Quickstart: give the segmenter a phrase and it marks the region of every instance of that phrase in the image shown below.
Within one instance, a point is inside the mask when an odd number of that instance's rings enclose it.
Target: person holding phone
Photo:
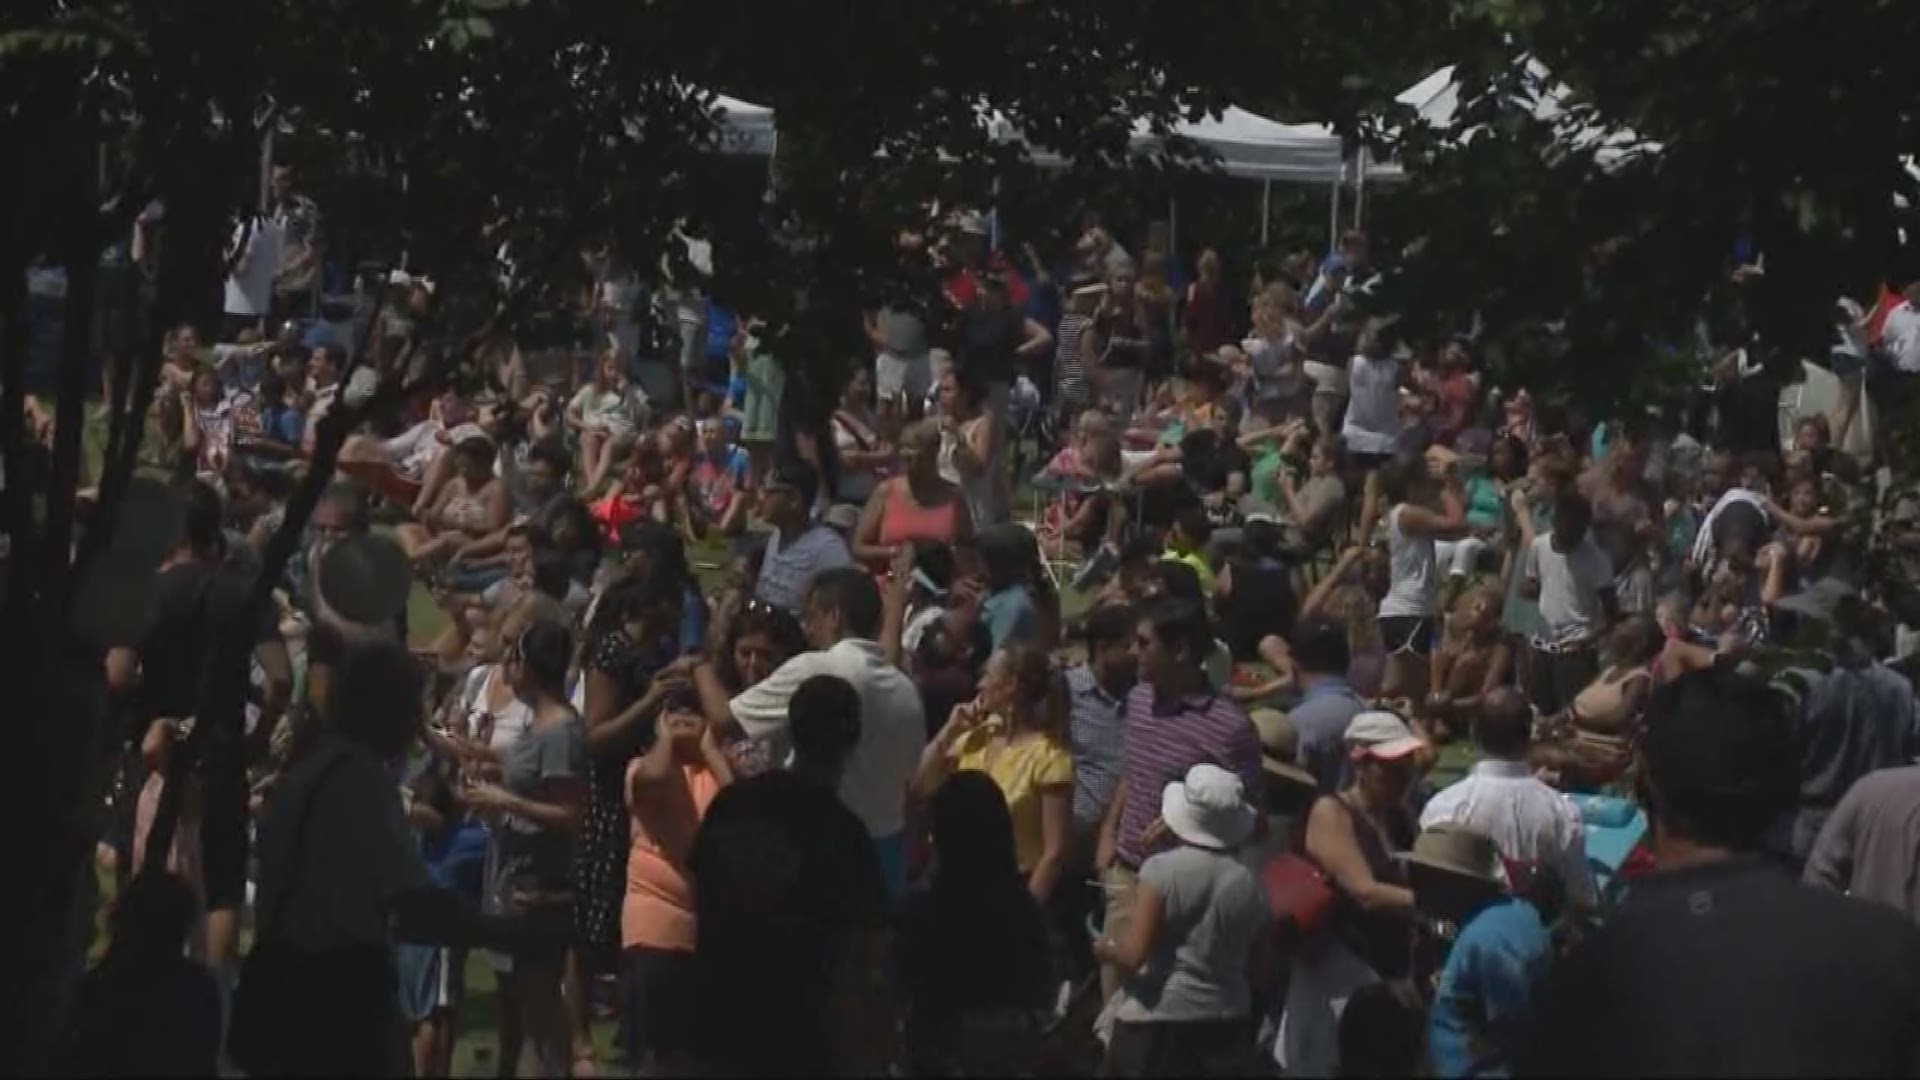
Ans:
[[[687,862],[701,821],[715,796],[733,779],[732,767],[690,688],[669,691],[655,724],[653,747],[627,764],[625,780],[631,839],[621,920],[625,1030],[630,1061],[643,1069],[664,1040],[683,1026],[672,1019],[671,1006],[685,995],[686,970],[696,943],[694,909]]]

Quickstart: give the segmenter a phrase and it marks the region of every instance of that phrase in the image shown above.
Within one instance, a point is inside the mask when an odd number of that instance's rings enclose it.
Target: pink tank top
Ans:
[[[958,492],[942,506],[931,508],[923,507],[914,500],[907,483],[901,480],[889,485],[880,531],[880,544],[889,547],[910,542],[934,542],[950,544],[954,541],[957,528]]]

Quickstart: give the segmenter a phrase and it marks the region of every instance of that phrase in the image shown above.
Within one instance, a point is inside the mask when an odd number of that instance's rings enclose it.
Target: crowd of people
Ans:
[[[164,565],[149,629],[107,657],[129,753],[102,859],[120,882],[106,955],[77,987],[65,1062],[76,1071],[447,1074],[469,1010],[463,979],[482,955],[499,988],[489,1052],[499,1075],[710,1074],[1509,1075],[1515,1073],[1910,1073],[1920,1066],[1919,703],[1901,663],[1920,618],[1901,560],[1920,547],[1920,498],[1884,514],[1872,455],[1840,448],[1854,417],[1804,416],[1783,441],[1771,403],[1757,431],[1743,337],[1726,337],[1696,400],[1645,414],[1539,399],[1480,370],[1473,336],[1410,340],[1376,298],[1385,273],[1358,232],[1332,252],[1227,273],[1216,250],[1187,260],[1158,225],[1130,253],[1094,214],[1050,257],[990,240],[984,218],[959,214],[947,239],[903,239],[947,274],[937,306],[847,313],[873,345],[831,389],[802,358],[774,357],[752,315],[682,295],[670,393],[646,393],[628,290],[584,257],[580,343],[549,349],[493,341],[399,411],[360,413],[269,612],[252,620],[246,594],[328,411],[365,404],[385,372],[411,364],[436,313],[433,282],[397,272],[368,356],[301,313],[298,289],[241,305],[210,349],[191,325],[169,333],[141,465],[183,491],[185,534]],[[245,725],[191,739],[216,626],[255,629]],[[1834,353],[1901,369],[1903,303],[1881,333],[1857,307]],[[282,172],[275,193],[300,238],[279,257],[314,259],[320,212]],[[187,788],[171,850],[147,859],[146,839],[170,774]],[[1623,863],[1594,858],[1589,833],[1641,820],[1647,834]],[[254,232],[241,231],[228,294],[248,292]],[[603,1059],[593,1026],[616,1016],[618,1061]]]

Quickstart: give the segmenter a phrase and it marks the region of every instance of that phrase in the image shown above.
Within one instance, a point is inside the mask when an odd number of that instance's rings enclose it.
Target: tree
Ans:
[[[32,165],[1,173],[0,336],[0,524],[9,546],[0,630],[21,759],[35,764],[7,794],[24,902],[0,935],[20,1006],[6,1010],[4,1046],[14,1069],[39,1070],[85,935],[87,857],[115,733],[101,687],[100,651],[126,628],[87,616],[101,583],[149,577],[165,524],[130,479],[156,377],[159,329],[210,313],[232,214],[251,205],[259,142],[266,125],[289,129],[308,155],[341,180],[328,219],[342,235],[379,230],[440,280],[445,317],[435,339],[411,343],[441,361],[388,370],[371,404],[337,410],[266,557],[253,602],[265,603],[349,426],[487,340],[570,300],[557,289],[585,246],[608,238],[645,279],[688,281],[679,235],[707,235],[720,255],[710,289],[769,322],[769,335],[798,371],[832,369],[858,346],[856,311],[895,294],[934,297],[936,267],[895,244],[901,230],[935,231],[946,207],[1003,205],[1032,217],[1111,185],[1121,169],[1146,165],[1125,150],[1136,118],[1165,132],[1174,120],[1218,103],[1202,91],[1206,56],[1171,3],[1106,4],[1070,11],[1015,0],[851,9],[666,0],[645,4],[548,0],[215,0],[179,5],[100,0],[31,0],[11,7],[0,30],[0,141],[37,148]],[[98,501],[80,528],[81,442],[100,256],[155,198],[167,211],[150,293],[134,299],[130,330],[107,345],[114,393],[105,406],[110,434]],[[783,123],[777,177],[757,215],[720,200],[710,91],[721,87],[775,105]],[[69,282],[52,446],[38,448],[23,425],[25,308],[22,273],[33,259],[64,268]],[[238,638],[222,635],[195,735],[237,715]],[[987,132],[995,113],[1068,162],[1062,171],[1041,171]],[[163,808],[151,846],[164,852],[174,814]],[[138,616],[139,595],[112,606]],[[516,271],[502,280],[503,243]]]
[[[1504,364],[1530,381],[1587,402],[1653,398],[1695,379],[1694,323],[1705,311],[1720,346],[1755,333],[1776,365],[1825,354],[1836,294],[1867,298],[1881,281],[1914,277],[1910,251],[1899,242],[1893,194],[1915,194],[1900,157],[1916,144],[1915,75],[1901,45],[1920,25],[1920,15],[1894,2],[1828,6],[1804,0],[1739,8],[1707,3],[1603,3],[1598,0],[1481,0],[1452,4],[1448,27],[1414,45],[1458,66],[1463,108],[1446,131],[1412,132],[1397,147],[1414,180],[1383,207],[1382,221],[1404,240],[1422,241],[1406,264],[1397,299],[1432,327],[1452,330],[1478,311]],[[1765,256],[1765,274],[1736,289],[1730,281],[1736,245],[1744,239]],[[1658,148],[1628,156],[1576,136],[1626,131]],[[1564,109],[1556,116],[1535,115],[1538,94],[1558,84]],[[1542,323],[1565,324],[1556,351],[1543,350]]]

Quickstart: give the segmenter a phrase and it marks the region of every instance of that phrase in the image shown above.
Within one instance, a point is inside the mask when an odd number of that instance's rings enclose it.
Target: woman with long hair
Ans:
[[[562,988],[563,959],[569,936],[574,848],[587,811],[587,752],[585,724],[566,700],[565,683],[572,649],[569,631],[553,623],[537,623],[525,629],[507,651],[502,665],[516,698],[532,712],[528,731],[488,761],[469,768],[469,773],[497,774],[499,782],[472,782],[462,788],[462,801],[491,820],[484,909],[527,920],[528,944],[515,952],[511,969],[500,976],[503,1007],[513,1013],[534,1048],[536,1073],[552,1076],[571,1076],[570,1038]],[[502,1075],[517,1071],[519,1061],[502,1056]]]
[[[704,715],[714,728],[733,728],[727,702],[747,688],[757,684],[806,647],[798,622],[786,610],[742,594],[736,594],[721,606],[713,625],[714,648],[709,656],[692,662],[689,672]],[[735,772],[743,776],[759,775],[778,764],[772,758],[773,746],[744,736],[724,745]]]
[[[983,400],[981,387],[966,379],[955,369],[950,369],[941,376],[937,389],[938,416],[935,422],[940,441],[936,460],[940,477],[961,490],[975,526],[982,526],[996,520],[989,514],[993,505],[991,490],[994,479],[989,469],[993,418],[982,412]]]
[[[1391,581],[1379,607],[1380,630],[1389,654],[1381,692],[1389,698],[1402,697],[1417,701],[1424,697],[1434,636],[1437,575],[1436,540],[1455,539],[1466,532],[1464,501],[1452,463],[1409,459],[1394,462],[1378,474],[1383,503]],[[1435,479],[1439,482],[1438,510],[1432,507],[1429,493]]]
[[[886,475],[896,453],[873,406],[873,374],[865,366],[856,366],[850,375],[831,419],[831,428],[840,463],[839,481],[834,495],[837,502],[864,505]]]
[[[929,804],[934,864],[927,888],[908,897],[903,915],[899,950],[909,1071],[916,1075],[1017,1075],[1031,1068],[1048,997],[1050,975],[1045,921],[1016,862],[1013,822],[1000,786],[988,774],[970,770],[957,772],[940,783]]]
[[[1205,356],[1232,342],[1234,310],[1224,278],[1222,262],[1217,250],[1208,247],[1200,253],[1196,266],[1199,278],[1187,286],[1182,314],[1182,324],[1189,354],[1195,358]]]
[[[956,706],[946,724],[924,750],[913,787],[921,798],[930,798],[951,772],[974,770],[987,773],[1003,791],[1011,815],[1016,862],[1036,903],[1046,904],[1062,874],[1071,824],[1073,761],[1065,730],[1067,700],[1063,684],[1052,670],[1046,653],[1030,647],[1018,646],[998,651],[988,660],[975,701]]]
[[[587,633],[591,642],[583,667],[584,699],[590,785],[587,816],[575,862],[574,942],[567,973],[576,1065],[592,1065],[595,1056],[588,1028],[587,988],[591,974],[612,969],[619,945],[619,912],[624,894],[629,839],[624,785],[628,763],[650,748],[659,710],[670,695],[690,689],[684,677],[657,677],[677,653],[682,597],[680,583],[662,575],[627,579],[607,592]]]
[[[609,347],[597,358],[592,381],[582,387],[566,407],[564,417],[566,426],[578,439],[578,467],[583,492],[591,496],[612,469],[613,462],[631,446],[644,417],[644,403],[627,379],[622,355],[617,348]]]

